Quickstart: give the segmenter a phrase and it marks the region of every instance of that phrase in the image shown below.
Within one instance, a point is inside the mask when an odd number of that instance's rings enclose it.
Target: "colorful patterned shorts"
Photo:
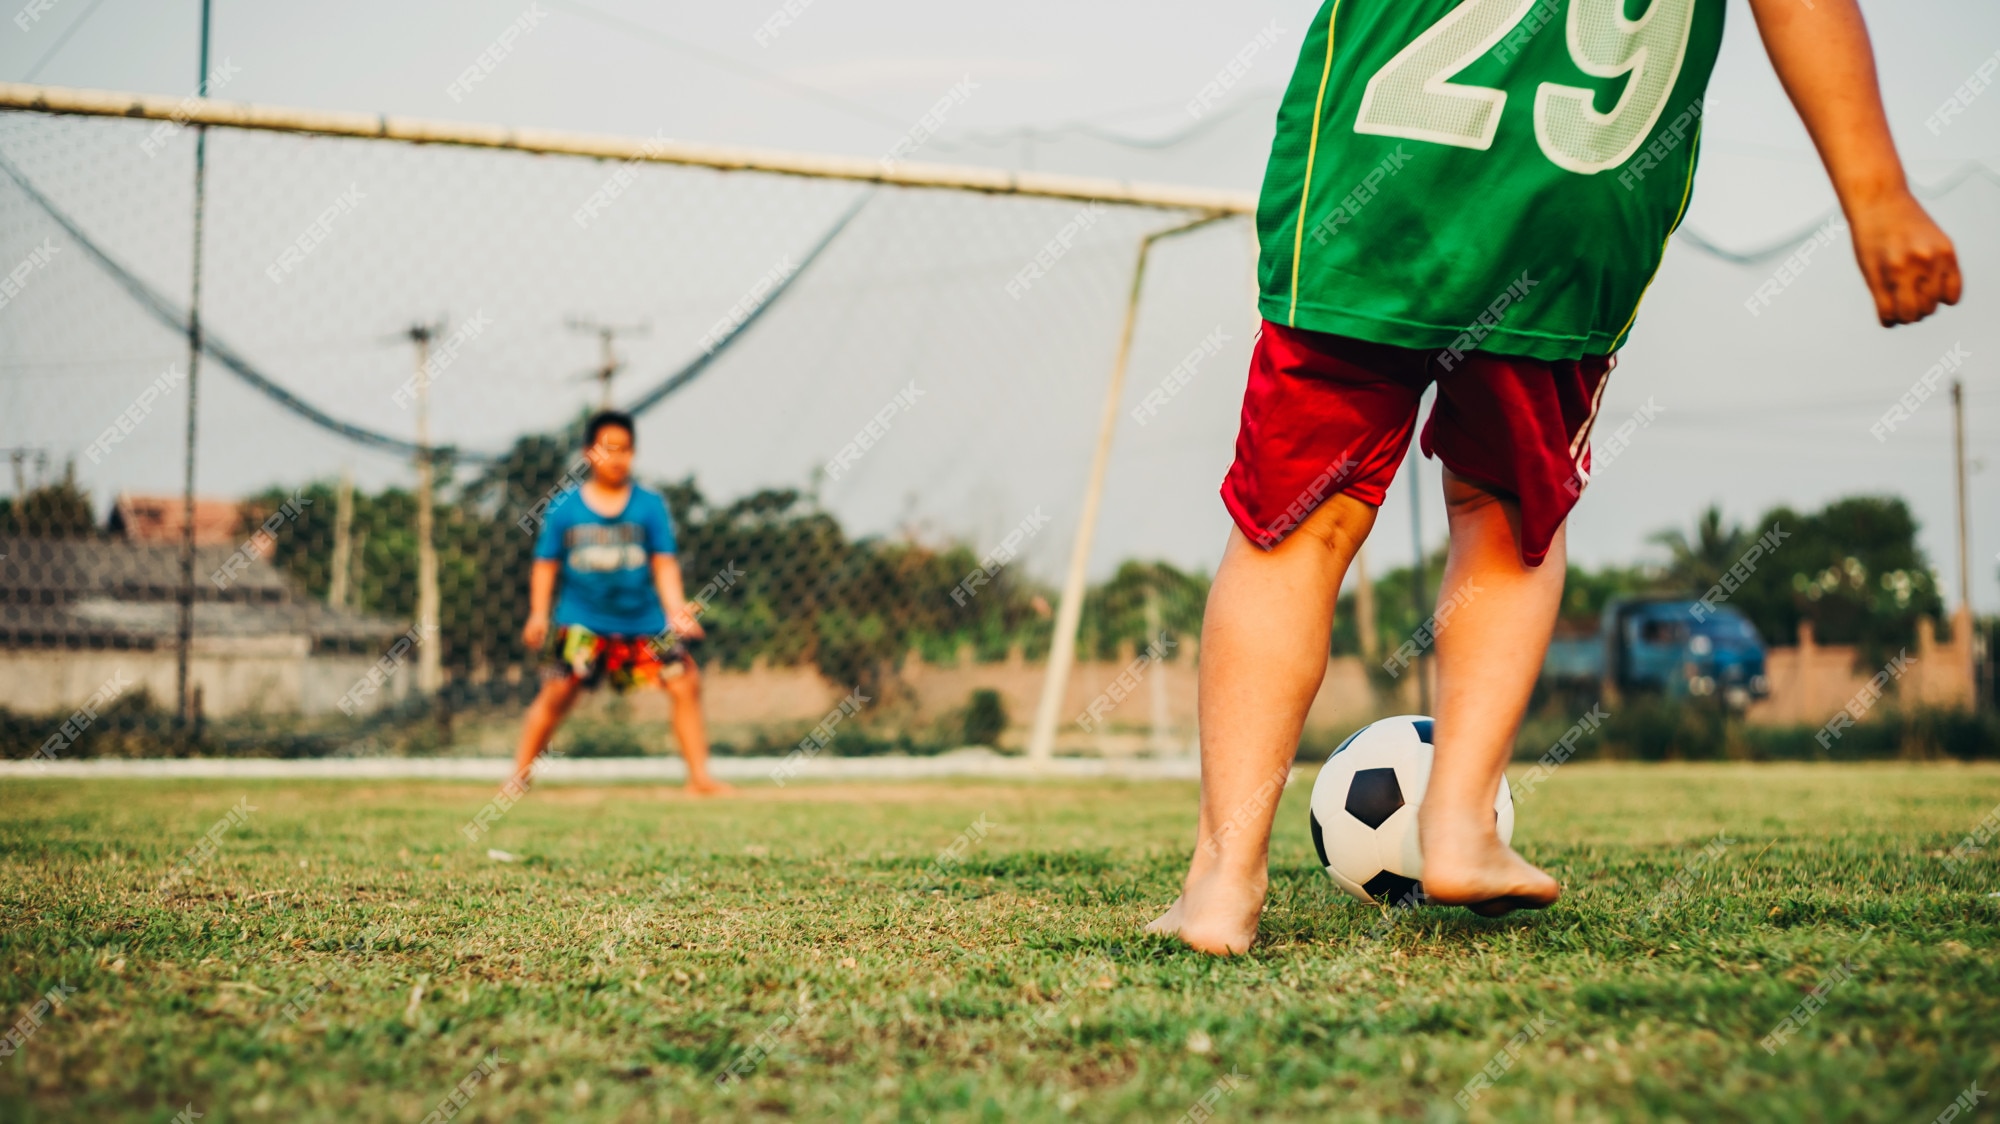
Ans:
[[[681,674],[692,661],[686,646],[670,633],[654,637],[602,636],[576,624],[556,628],[548,645],[542,672],[544,679],[570,678],[588,689],[607,684],[622,692],[636,686],[655,686],[663,679]]]

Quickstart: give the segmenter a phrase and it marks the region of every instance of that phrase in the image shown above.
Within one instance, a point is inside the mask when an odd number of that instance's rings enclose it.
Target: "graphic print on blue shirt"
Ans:
[[[582,500],[581,489],[571,490],[550,506],[534,551],[536,559],[562,562],[559,593],[553,616],[555,625],[578,625],[605,636],[655,636],[666,630],[665,614],[652,578],[651,557],[676,552],[671,516],[660,494],[634,485],[624,510],[612,516],[599,515]]]

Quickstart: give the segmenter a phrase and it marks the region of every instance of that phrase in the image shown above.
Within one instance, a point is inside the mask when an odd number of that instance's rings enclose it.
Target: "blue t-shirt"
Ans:
[[[605,636],[655,636],[666,630],[665,613],[653,581],[651,563],[653,555],[675,553],[676,544],[669,510],[660,494],[634,484],[624,510],[611,518],[596,513],[584,501],[579,487],[551,504],[534,550],[536,559],[562,562],[559,595],[552,619],[556,625],[578,625]]]

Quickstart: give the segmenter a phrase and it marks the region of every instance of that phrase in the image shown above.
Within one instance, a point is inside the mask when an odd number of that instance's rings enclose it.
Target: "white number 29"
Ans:
[[[1537,89],[1534,113],[1536,142],[1551,161],[1569,171],[1590,175],[1619,165],[1629,158],[1655,125],[1678,78],[1687,49],[1696,0],[1655,0],[1637,21],[1624,17],[1624,0],[1569,0],[1565,31],[1569,53],[1580,70],[1601,79],[1630,75],[1616,105],[1603,114],[1594,109],[1595,90],[1547,82]],[[1505,90],[1454,83],[1449,79],[1491,49],[1525,16],[1538,0],[1464,0],[1387,62],[1367,83],[1354,131],[1485,150],[1491,147],[1508,94]]]

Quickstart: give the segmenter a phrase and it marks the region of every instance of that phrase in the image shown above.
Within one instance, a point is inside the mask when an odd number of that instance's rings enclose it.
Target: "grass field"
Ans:
[[[1489,922],[1443,907],[1384,917],[1342,897],[1314,863],[1304,817],[1309,772],[1284,797],[1263,939],[1251,956],[1219,962],[1138,933],[1173,894],[1191,835],[1191,784],[946,784],[770,788],[707,804],[649,787],[542,788],[475,844],[458,833],[493,790],[444,784],[17,782],[0,785],[0,950],[8,1020],[60,984],[75,990],[0,1063],[0,1117],[11,1120],[240,1120],[422,1120],[460,1087],[459,1119],[1179,1120],[1208,1095],[1214,1120],[1934,1120],[1969,1084],[2000,1085],[2000,861],[1984,853],[1948,868],[1947,855],[2000,801],[2000,769],[1945,766],[1653,766],[1573,764],[1521,804],[1517,844],[1565,881],[1565,900],[1545,915]],[[1759,1043],[1827,979],[1819,1012],[1773,1054]],[[163,892],[159,885],[219,821],[218,848]],[[1498,1077],[1463,1109],[1455,1099],[1484,1067]],[[1659,896],[1692,863],[1684,896]],[[963,862],[936,862],[960,838]],[[1983,1101],[1960,1122],[2000,1110]]]

